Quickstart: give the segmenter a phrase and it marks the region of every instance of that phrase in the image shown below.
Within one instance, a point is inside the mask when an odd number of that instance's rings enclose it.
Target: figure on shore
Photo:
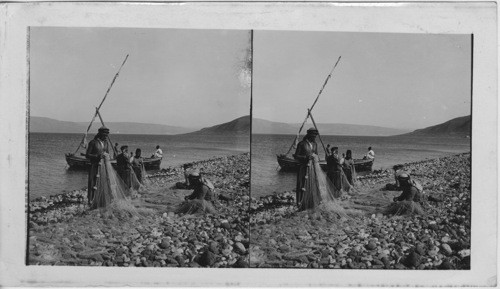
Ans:
[[[133,171],[134,172],[137,179],[142,185],[143,181],[143,158],[141,157],[141,153],[142,153],[140,148],[137,148],[135,154],[135,155],[132,159],[131,163]]]
[[[109,146],[108,141],[109,129],[104,126],[98,129],[98,134],[89,143],[85,154],[86,158],[90,160],[90,166],[88,176],[88,192],[87,194],[89,207],[92,203],[97,189],[96,185],[99,171],[99,166],[101,159],[108,155],[109,157]]]
[[[117,143],[115,143],[113,150],[113,154],[115,159],[116,158],[118,150],[118,148],[119,144]]]
[[[386,190],[389,190],[394,191],[401,190],[401,187],[398,179],[400,175],[405,173],[403,169],[403,165],[399,164],[393,166],[394,177],[395,183],[393,184],[387,184],[386,186]]]
[[[159,145],[157,145],[156,148],[156,150],[154,154],[153,155],[154,158],[161,158],[163,157],[163,153]]]
[[[354,163],[354,161],[352,157],[352,151],[347,149],[345,158],[343,164],[342,163],[343,170],[348,181],[350,185],[354,185],[354,183],[356,179],[356,173]]]
[[[403,190],[399,197],[393,197],[393,202],[385,211],[386,214],[402,215],[405,214],[422,214],[424,213],[419,203],[423,200],[423,190],[419,184],[411,179],[409,174],[405,173],[401,173],[398,177],[398,179],[401,189]]]
[[[366,155],[365,154],[364,159],[366,159],[371,160],[375,158],[375,154],[373,150],[372,151],[372,147],[368,147],[368,151]]]
[[[341,159],[339,158],[338,151],[338,147],[333,147],[331,150],[331,154],[326,158],[327,164],[327,173],[328,179],[332,182],[335,187],[336,190],[339,191],[341,190],[342,167]]]
[[[116,159],[117,169],[118,174],[125,184],[127,188],[131,188],[131,166],[130,161],[131,157],[128,152],[128,146],[124,145],[120,147],[121,153],[118,155]]]
[[[190,195],[185,197],[185,202],[182,203],[176,211],[176,213],[180,213],[191,214],[199,212],[210,213],[216,213],[214,206],[213,208],[213,203],[215,199],[213,190],[215,189],[213,185],[209,180],[205,178],[197,171],[192,171],[189,176],[189,182],[194,191]]]
[[[298,143],[295,153],[293,156],[295,159],[299,161],[300,165],[299,169],[297,173],[296,192],[296,202],[298,207],[301,208],[302,199],[305,191],[305,186],[308,166],[310,165],[310,160],[313,160],[316,155],[318,154],[317,149],[317,145],[315,141],[316,137],[319,133],[315,128],[309,128],[307,132],[302,141]]]

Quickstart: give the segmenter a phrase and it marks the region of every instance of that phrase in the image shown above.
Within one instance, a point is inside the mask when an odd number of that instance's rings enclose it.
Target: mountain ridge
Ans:
[[[469,116],[458,117],[442,123],[413,131],[403,135],[418,136],[433,136],[446,135],[453,136],[451,135],[464,136],[471,136],[471,128],[472,122],[471,115],[467,115]]]
[[[318,129],[321,135],[338,135],[361,136],[387,136],[401,134],[409,132],[410,130],[382,127],[379,126],[363,125],[330,123],[317,123]],[[301,124],[291,124],[279,122],[275,122],[256,118],[252,118],[252,133],[259,134],[296,134]],[[303,131],[307,130],[310,126],[304,126]]]
[[[115,134],[163,134],[172,135],[186,133],[196,130],[195,128],[187,128],[183,127],[158,124],[141,123],[131,122],[107,122],[106,126],[110,129],[110,133]],[[88,123],[80,122],[62,121],[53,119],[46,117],[31,116],[30,119],[29,128],[30,132],[45,133],[81,133],[85,132],[88,126]],[[96,132],[98,127],[100,126],[99,122],[95,122],[90,132]]]

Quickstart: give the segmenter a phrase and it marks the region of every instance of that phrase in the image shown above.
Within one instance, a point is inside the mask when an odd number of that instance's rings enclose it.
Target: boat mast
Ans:
[[[100,109],[108,95],[111,89],[121,70],[127,60],[129,55],[127,54],[125,58],[118,71],[114,77],[103,98],[101,102],[98,107],[97,107],[93,117],[89,124],[87,129],[79,145],[74,154],[76,154],[84,142],[89,131],[95,119],[98,115]]]
[[[312,120],[311,110],[312,112],[312,110],[316,104],[326,85],[331,77],[331,76],[333,72],[337,66],[341,58],[341,56],[340,55],[334,66],[325,80],[315,100],[312,105],[308,110],[306,117],[303,122],[292,144],[286,154],[287,155],[288,155],[295,145],[296,142],[308,118],[311,117]],[[318,129],[315,124],[313,119],[313,123],[316,129]],[[326,149],[321,141],[325,150],[326,153]]]

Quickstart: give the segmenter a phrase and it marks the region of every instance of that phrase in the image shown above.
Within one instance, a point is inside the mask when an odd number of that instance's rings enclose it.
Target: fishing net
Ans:
[[[100,208],[112,213],[119,215],[138,216],[138,211],[132,204],[129,197],[132,194],[125,184],[112,167],[109,157],[102,159],[99,166],[96,186],[97,188],[94,199],[90,208],[95,209]]]
[[[176,209],[175,213],[180,214],[216,214],[217,212],[212,203],[208,201],[204,200],[194,199],[196,200],[189,200],[185,201],[179,205],[180,206]]]
[[[349,182],[349,179],[351,179],[352,183],[350,183],[353,187],[357,182],[357,173],[355,169],[354,163],[348,165],[350,169],[351,170],[346,170],[345,175],[345,176]]]
[[[319,160],[316,156],[313,160],[309,161],[305,183],[305,191],[301,201],[301,209],[314,210],[333,213],[340,217],[345,217],[347,216],[343,208],[337,203],[335,199],[338,195],[338,191],[322,171],[319,164]]]
[[[400,201],[398,202],[391,203],[387,208],[386,207],[383,213],[386,215],[412,215],[414,214],[421,215],[425,214],[421,206],[418,202],[408,201]]]

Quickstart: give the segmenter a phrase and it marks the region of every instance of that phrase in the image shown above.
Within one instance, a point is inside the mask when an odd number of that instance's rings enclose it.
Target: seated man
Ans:
[[[367,159],[371,160],[375,158],[375,154],[373,150],[372,151],[372,147],[369,147],[368,150],[367,154],[363,157],[363,159]]]
[[[394,175],[395,183],[393,184],[391,183],[386,185],[386,190],[394,191],[401,190],[401,189],[398,178],[400,175],[405,173],[403,165],[399,164],[393,166]]]
[[[207,180],[201,177],[200,173],[196,171],[192,171],[189,176],[189,181],[190,185],[194,190],[191,195],[185,197],[185,200],[191,200],[198,199],[196,200],[214,201],[213,189],[213,185]]]
[[[163,157],[163,153],[159,145],[157,145],[156,148],[156,150],[153,156],[156,158],[161,158]]]
[[[406,173],[401,173],[398,177],[399,184],[403,191],[399,197],[392,198],[394,202],[403,201],[409,201],[418,202],[422,200],[422,195],[418,188],[414,185],[410,178],[410,175]]]

